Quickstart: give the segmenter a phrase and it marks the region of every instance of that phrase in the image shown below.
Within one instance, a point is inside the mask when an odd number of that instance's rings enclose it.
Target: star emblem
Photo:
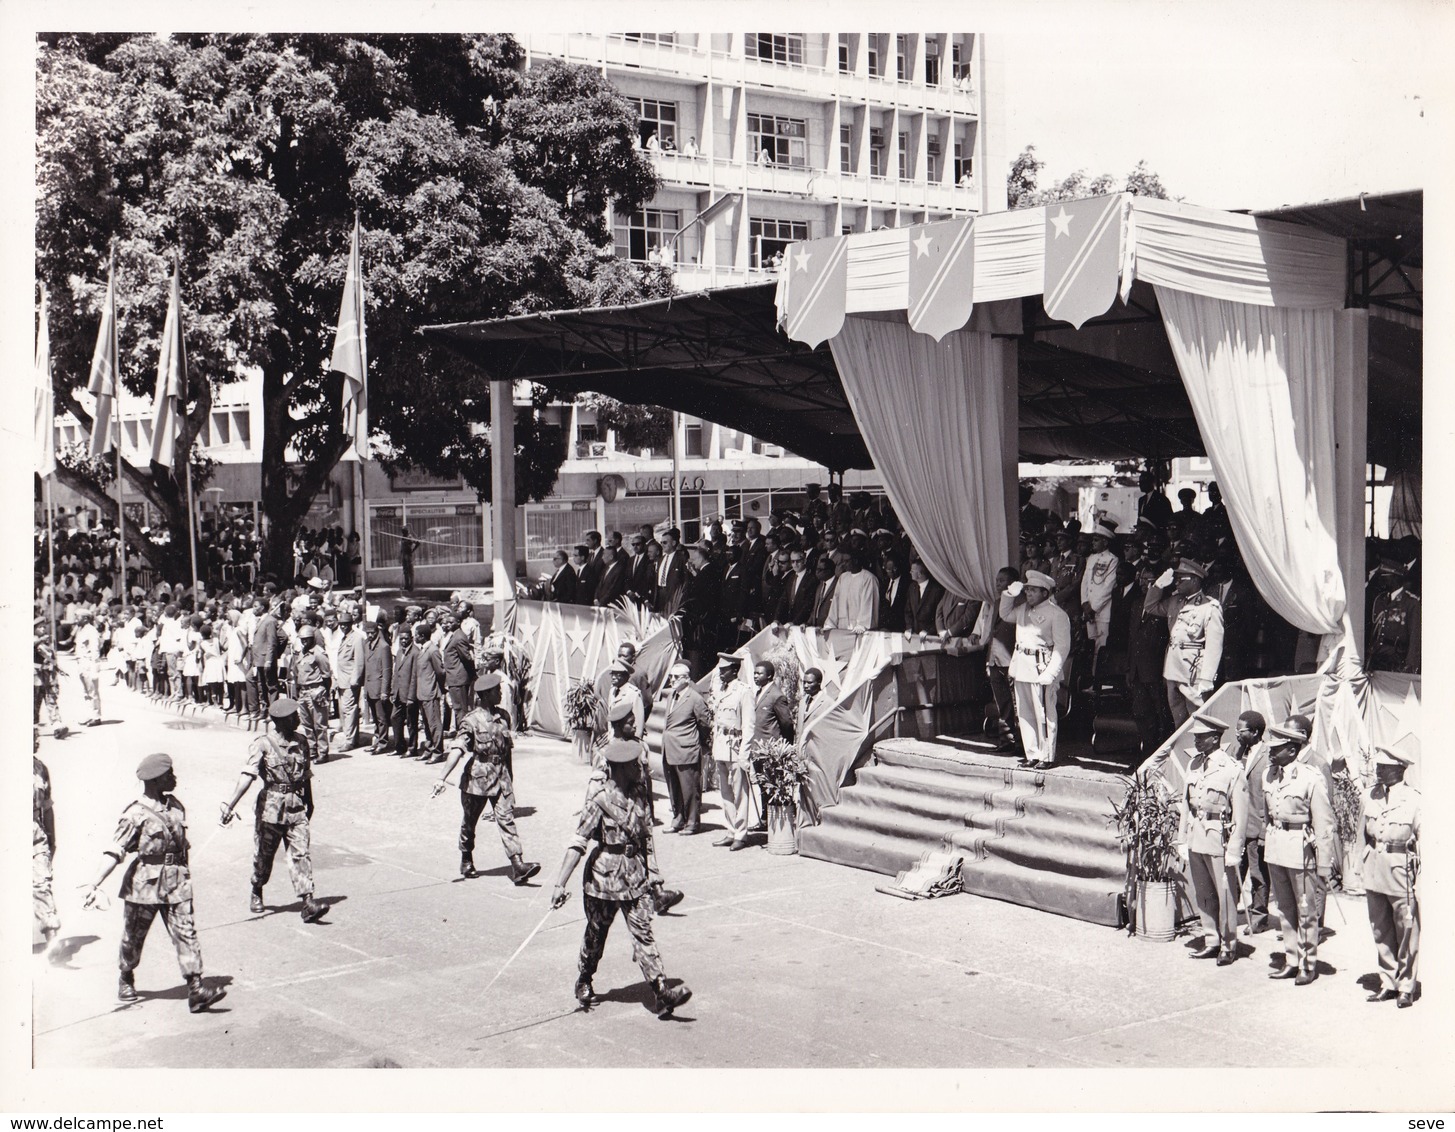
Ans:
[[[928,256],[933,241],[926,231],[922,231],[919,237],[912,242],[916,250],[916,257],[924,257]]]
[[[1069,230],[1071,218],[1062,206],[1057,216],[1051,218],[1051,221],[1056,230],[1055,234],[1055,238],[1065,235],[1069,237]]]
[[[569,641],[569,651],[584,653],[587,638],[591,632],[589,628],[565,630],[566,635]]]
[[[1419,750],[1418,730],[1420,711],[1420,697],[1415,691],[1415,682],[1409,679],[1406,683],[1402,696],[1396,688],[1385,694],[1377,688],[1375,694],[1379,709],[1381,738],[1385,744],[1406,751],[1414,752]]]
[[[802,272],[807,272],[811,256],[806,250],[801,249],[794,254],[795,264],[795,270]]]

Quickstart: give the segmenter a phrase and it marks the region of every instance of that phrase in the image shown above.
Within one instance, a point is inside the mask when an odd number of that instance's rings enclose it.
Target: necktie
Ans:
[[[663,586],[667,585],[668,569],[671,559],[671,555],[663,555],[659,569],[658,580],[658,584]]]

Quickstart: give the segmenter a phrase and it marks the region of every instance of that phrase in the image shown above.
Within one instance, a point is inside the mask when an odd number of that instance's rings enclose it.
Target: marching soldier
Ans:
[[[588,855],[583,887],[583,902],[587,919],[574,995],[588,1009],[594,997],[592,982],[613,919],[621,911],[633,940],[634,957],[656,994],[658,1014],[666,1016],[692,996],[686,985],[668,987],[651,925],[653,906],[651,888],[660,882],[652,830],[649,790],[632,721],[632,705],[624,700],[613,707],[609,715],[613,736],[603,751],[607,774],[591,777],[576,836],[565,853],[552,896],[552,906],[559,909],[567,899],[565,887],[591,841],[597,845]]]
[[[1175,569],[1164,573],[1149,590],[1144,607],[1145,611],[1163,613],[1169,621],[1169,642],[1163,669],[1169,707],[1175,727],[1180,727],[1189,717],[1192,707],[1201,705],[1216,686],[1223,648],[1223,619],[1221,604],[1203,591],[1207,570],[1199,563],[1183,557]],[[1166,593],[1175,580],[1175,592]]]
[[[93,907],[100,895],[100,886],[127,854],[137,854],[123,876],[120,894],[123,901],[123,928],[120,949],[118,1000],[128,1004],[138,1000],[133,978],[148,931],[159,913],[173,942],[188,989],[188,1008],[193,1013],[204,1011],[226,995],[224,987],[205,987],[202,982],[203,963],[195,927],[185,808],[172,794],[178,784],[169,754],[157,753],[143,758],[136,771],[144,789],[142,795],[127,806],[119,820],[113,844],[103,851],[103,863],[85,895],[84,906]]]
[[[255,780],[262,780],[255,814],[255,850],[251,884],[250,911],[255,914],[264,913],[263,888],[270,878],[274,859],[280,842],[286,844],[290,881],[302,902],[301,917],[306,924],[322,918],[328,906],[315,901],[310,849],[310,820],[314,810],[307,743],[300,737],[298,705],[286,697],[276,700],[269,708],[274,730],[252,742],[232,799],[221,806],[221,824],[225,825],[233,818],[235,808]]]
[[[1368,912],[1377,952],[1382,987],[1367,999],[1376,1003],[1396,996],[1399,1009],[1413,1005],[1417,974],[1420,919],[1415,885],[1419,865],[1420,792],[1402,780],[1411,757],[1387,746],[1376,747],[1376,784],[1365,791],[1363,799],[1365,852],[1362,864]]]
[[[292,663],[291,674],[299,695],[293,709],[301,720],[303,732],[313,763],[327,762],[329,751],[328,727],[330,686],[332,682],[332,671],[324,648],[317,643],[316,629],[306,622],[298,627],[299,650]]]
[[[474,685],[480,704],[460,721],[456,734],[447,743],[451,756],[432,792],[432,797],[438,797],[445,789],[450,773],[463,756],[469,755],[460,777],[460,793],[463,815],[459,839],[461,876],[473,878],[479,875],[473,861],[476,827],[487,803],[493,804],[494,816],[510,865],[510,879],[518,887],[541,871],[538,863],[525,861],[514,818],[514,794],[507,756],[512,741],[507,717],[502,709],[489,706],[489,693],[499,688],[501,676],[493,672],[480,675]]]
[[[1269,730],[1269,764],[1263,782],[1268,821],[1265,848],[1271,891],[1280,921],[1285,951],[1285,965],[1268,976],[1275,979],[1294,978],[1299,986],[1315,982],[1318,935],[1318,878],[1329,878],[1334,844],[1334,828],[1331,804],[1323,775],[1314,766],[1294,761],[1311,736],[1308,730],[1291,719]]]
[[[1249,795],[1240,762],[1220,746],[1228,724],[1201,712],[1193,717],[1192,732],[1195,748],[1187,773],[1179,841],[1188,860],[1188,869],[1204,931],[1203,946],[1190,954],[1193,959],[1217,958],[1218,966],[1230,965],[1236,958],[1237,906],[1240,885],[1238,867],[1243,851]]]

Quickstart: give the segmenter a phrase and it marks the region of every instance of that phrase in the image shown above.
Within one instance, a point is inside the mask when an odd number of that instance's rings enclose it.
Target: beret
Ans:
[[[143,758],[137,767],[137,778],[142,781],[149,781],[160,777],[174,768],[170,755],[163,753],[153,753]]]

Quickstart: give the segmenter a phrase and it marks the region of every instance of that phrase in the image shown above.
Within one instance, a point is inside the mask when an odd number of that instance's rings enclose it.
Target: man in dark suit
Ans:
[[[904,627],[907,631],[929,635],[936,633],[935,619],[936,611],[945,591],[930,575],[923,562],[917,559],[910,564],[910,584],[906,598]]]
[[[790,564],[790,554],[785,550],[777,549],[769,558],[761,579],[761,599],[762,617],[764,623],[777,620],[777,614],[791,569]]]
[[[808,624],[822,628],[828,616],[837,579],[832,559],[826,554],[821,554],[815,562],[814,575],[816,584],[812,612]]]
[[[570,603],[575,600],[576,594],[577,575],[570,563],[565,551],[557,550],[552,557],[553,573],[542,585],[542,600],[560,603]]]
[[[249,711],[254,720],[266,719],[268,710],[277,690],[277,675],[276,664],[280,653],[277,611],[260,598],[253,607],[258,618],[248,653],[249,677],[248,689]]]
[[[1218,550],[1209,568],[1206,591],[1222,605],[1224,629],[1222,661],[1218,677],[1224,682],[1243,680],[1248,674],[1249,662],[1257,646],[1258,620],[1258,599],[1251,585],[1241,571],[1236,551],[1230,543],[1225,543]]]
[[[777,739],[794,740],[795,733],[792,707],[775,682],[776,668],[771,662],[764,660],[755,664],[753,672],[754,686],[752,720],[744,720],[744,739],[749,743],[760,740]],[[767,799],[759,785],[760,816],[756,829],[761,832],[767,829]]]
[[[628,582],[628,572],[625,560],[619,556],[615,548],[609,544],[603,546],[601,552],[602,573],[594,591],[594,596],[591,604],[600,607],[610,606],[626,594]]]
[[[445,635],[440,647],[440,654],[447,700],[450,711],[450,722],[444,732],[447,737],[453,737],[461,720],[470,711],[473,698],[473,685],[476,677],[472,644],[452,613],[446,613],[443,622]]]
[[[1125,595],[1128,623],[1126,680],[1132,711],[1141,740],[1143,755],[1150,754],[1173,730],[1162,673],[1169,636],[1167,619],[1163,613],[1146,608],[1145,601],[1149,589],[1158,576],[1160,565],[1147,562],[1138,570],[1136,588]]]
[[[365,651],[363,692],[372,724],[371,756],[388,749],[391,712],[390,701],[392,696],[394,659],[388,635],[378,619],[369,619],[364,623],[365,639]]]
[[[744,616],[755,616],[762,612],[762,577],[768,560],[768,551],[761,532],[761,522],[755,518],[749,518],[745,526],[745,536],[742,546],[742,571],[744,579],[744,599],[743,606]]]
[[[401,757],[414,757],[418,736],[419,714],[416,679],[419,649],[415,641],[412,622],[407,619],[397,629],[398,642],[394,657],[392,722],[395,754]]]
[[[720,615],[721,575],[712,561],[710,544],[703,540],[689,549],[688,571],[676,617],[680,628],[681,647],[694,679],[698,679],[713,668],[717,653],[716,644]]]
[[[583,552],[581,563],[575,567],[578,577],[576,589],[576,604],[591,605],[604,568],[601,558],[601,537],[598,532],[593,531],[586,534],[586,545],[576,548]]]
[[[651,607],[655,586],[655,571],[646,553],[645,541],[640,534],[633,534],[629,540],[630,556],[626,561],[627,575],[626,593],[639,603]]]
[[[691,682],[689,665],[678,663],[668,673],[671,684],[667,699],[663,737],[663,767],[674,820],[665,832],[689,836],[699,832],[700,810],[700,764],[704,748],[710,737],[711,719],[702,696]]]
[[[808,569],[806,552],[798,547],[789,552],[790,571],[785,578],[775,620],[783,624],[806,625],[812,617],[817,580]]]
[[[723,620],[718,646],[721,651],[732,651],[736,649],[740,636],[749,590],[743,562],[743,544],[739,542],[729,548],[727,565],[723,573],[720,608]]]
[[[658,612],[670,617],[677,609],[682,599],[682,591],[687,572],[687,555],[680,545],[680,530],[674,527],[664,531],[662,560],[658,566],[653,607]]]
[[[878,622],[880,630],[888,632],[903,632],[906,627],[906,609],[910,585],[902,575],[901,564],[894,554],[884,554],[881,559],[881,592]]]

